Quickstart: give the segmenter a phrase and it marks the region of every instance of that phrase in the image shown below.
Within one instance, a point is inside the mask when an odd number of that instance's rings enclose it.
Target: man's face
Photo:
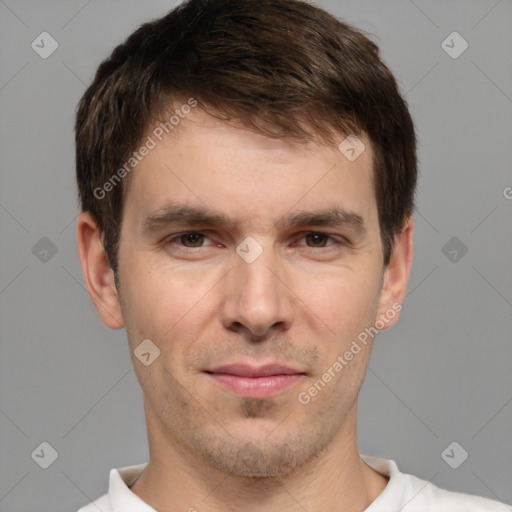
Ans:
[[[175,131],[158,143],[132,172],[125,202],[119,253],[120,300],[136,374],[144,393],[149,433],[160,443],[177,442],[221,469],[244,476],[283,475],[303,465],[355,422],[356,402],[370,356],[371,339],[339,372],[331,369],[361,332],[374,325],[378,316],[391,306],[380,299],[383,271],[377,208],[372,185],[370,143],[362,137],[367,149],[354,161],[349,161],[337,148],[273,139],[215,120],[196,108]],[[191,222],[183,214],[174,221],[164,213],[169,206],[207,210],[230,220],[216,225]],[[148,367],[132,354],[139,344],[148,338],[161,352]],[[324,225],[317,219],[310,225],[305,215],[296,226],[288,221],[300,213],[322,214],[338,210],[340,222]],[[263,366],[282,365],[289,370],[266,368],[271,376],[261,376]],[[323,381],[316,393],[308,391],[319,379]],[[259,373],[260,377],[248,376],[248,367]],[[332,379],[321,378],[330,369]],[[287,371],[293,375],[275,377]]]

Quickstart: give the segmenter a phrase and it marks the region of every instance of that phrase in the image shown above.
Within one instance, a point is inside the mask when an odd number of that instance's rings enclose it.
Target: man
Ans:
[[[374,334],[397,323],[412,262],[413,203],[416,180],[415,134],[412,120],[391,73],[379,58],[378,48],[358,31],[308,3],[295,0],[189,0],[160,19],[139,27],[101,66],[79,104],[76,123],[77,175],[82,209],[77,228],[79,254],[86,284],[102,322],[112,329],[125,328],[138,381],[143,391],[150,455],[150,463],[111,470],[109,493],[80,511],[288,511],[505,511],[504,505],[487,499],[448,491],[400,471],[393,461],[360,454],[357,441],[357,398],[367,370]]]

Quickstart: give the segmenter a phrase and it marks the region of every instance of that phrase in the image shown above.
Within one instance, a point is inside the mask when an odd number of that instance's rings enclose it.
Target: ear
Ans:
[[[114,280],[114,274],[108,262],[107,256],[104,250],[99,229],[90,212],[84,212],[79,215],[77,223],[77,237],[78,253],[86,286],[92,301],[103,324],[112,329],[120,329],[124,327],[124,321],[122,316],[120,304]]]
[[[401,232],[395,236],[395,240],[389,263],[384,272],[383,281],[376,323],[380,320],[380,324],[384,324],[383,330],[394,325],[397,321],[399,316],[397,313],[401,310],[407,287],[408,280],[413,259],[413,238],[414,220],[409,216]]]

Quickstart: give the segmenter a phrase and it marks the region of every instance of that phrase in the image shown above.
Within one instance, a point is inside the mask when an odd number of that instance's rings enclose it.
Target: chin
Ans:
[[[325,440],[316,439],[312,442],[307,443],[298,436],[292,439],[290,435],[290,441],[285,441],[278,443],[271,443],[266,439],[248,441],[229,439],[203,444],[198,451],[203,458],[212,466],[229,474],[249,478],[272,478],[285,476],[296,471],[313,458],[323,449]]]

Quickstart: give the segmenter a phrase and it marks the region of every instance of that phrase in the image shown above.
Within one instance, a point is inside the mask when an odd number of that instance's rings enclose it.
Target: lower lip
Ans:
[[[275,396],[302,380],[303,375],[299,374],[283,375],[275,375],[260,377],[245,377],[228,374],[209,374],[218,384],[245,398],[260,399],[270,398]]]

